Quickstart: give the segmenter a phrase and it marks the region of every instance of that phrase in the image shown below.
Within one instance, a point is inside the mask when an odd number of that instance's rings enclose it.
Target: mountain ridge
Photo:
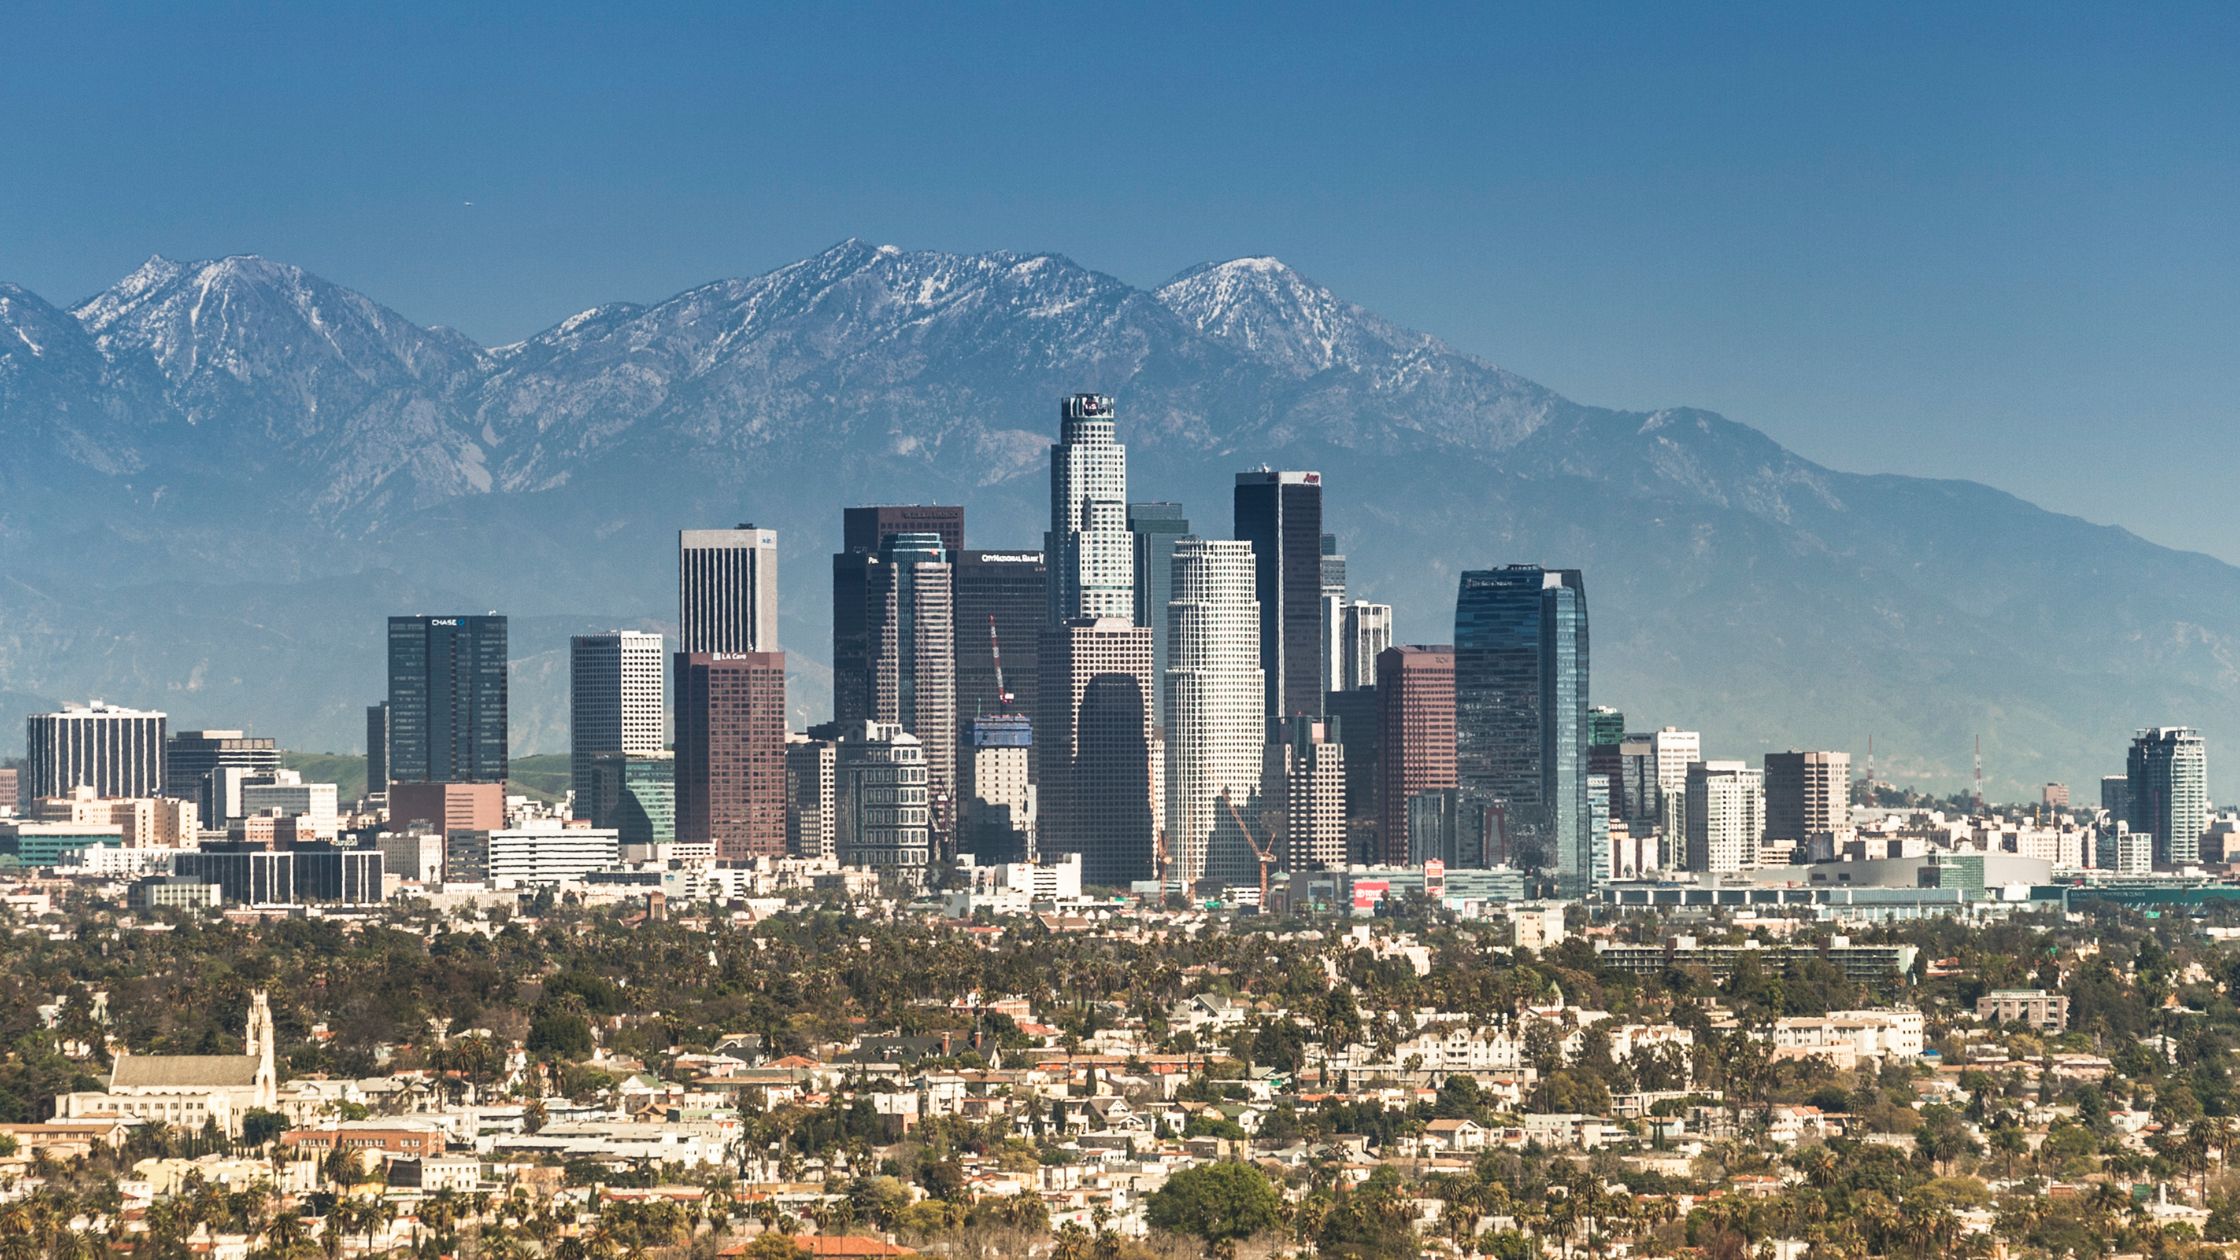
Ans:
[[[2117,764],[2130,727],[2191,718],[2216,740],[2240,688],[2240,570],[2050,512],[1975,483],[1840,472],[1794,454],[1755,428],[1693,407],[1632,412],[1589,406],[1362,308],[1265,255],[1200,264],[1146,290],[1053,253],[909,251],[853,238],[760,276],[721,278],[657,301],[591,305],[516,343],[485,348],[290,265],[250,254],[190,263],[157,257],[69,309],[0,284],[0,416],[26,456],[0,468],[0,581],[21,593],[0,603],[0,719],[65,697],[132,692],[211,725],[271,724],[294,741],[353,747],[352,709],[379,692],[376,617],[411,599],[515,613],[521,746],[551,749],[564,732],[553,662],[570,626],[659,625],[671,614],[663,571],[676,527],[750,518],[785,531],[786,640],[800,667],[798,717],[815,716],[825,603],[814,579],[844,503],[941,500],[968,504],[975,546],[1038,538],[1052,403],[1079,388],[1117,394],[1137,498],[1183,498],[1201,531],[1225,535],[1228,472],[1264,463],[1325,469],[1332,517],[1363,595],[1397,604],[1403,638],[1444,642],[1457,571],[1517,559],[1583,565],[1597,628],[1595,695],[1651,723],[1702,726],[1712,749],[1878,744],[1884,765],[1950,787],[1976,732],[2010,784]],[[2074,616],[2077,581],[2098,582],[2098,616]]]

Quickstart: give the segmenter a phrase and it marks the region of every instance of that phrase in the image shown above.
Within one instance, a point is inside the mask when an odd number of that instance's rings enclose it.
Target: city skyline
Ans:
[[[2240,532],[2216,511],[2210,469],[2239,463],[2209,330],[2233,323],[2234,257],[2213,225],[2235,177],[2216,156],[2235,119],[2218,50],[2233,46],[2235,14],[2208,7],[2136,24],[2075,4],[2019,15],[1900,4],[1896,21],[1864,12],[1432,6],[1375,20],[1325,11],[1285,32],[1286,57],[1238,61],[1225,53],[1267,35],[1256,15],[1170,8],[953,24],[891,8],[834,40],[831,19],[804,13],[703,13],[689,35],[583,11],[531,33],[504,15],[423,11],[429,63],[399,75],[377,18],[330,10],[267,15],[253,34],[187,13],[143,9],[129,26],[66,10],[26,15],[12,32],[25,69],[0,94],[18,117],[98,80],[69,133],[19,135],[10,158],[16,197],[0,207],[0,277],[69,302],[155,253],[190,258],[259,250],[295,258],[496,346],[597,302],[653,300],[715,275],[750,274],[854,233],[916,247],[1055,249],[1148,285],[1199,259],[1277,253],[1397,317],[1602,404],[1716,406],[1837,467],[1976,477],[2158,540],[2240,561]],[[1104,50],[1159,90],[1047,99],[1030,76],[969,74],[965,64],[1053,47]],[[2211,455],[2196,472],[2115,450],[2080,459],[2105,431],[2152,408]],[[1087,216],[1046,178],[1094,138],[1110,211]],[[547,78],[637,85],[598,103],[537,90]],[[931,89],[905,110],[883,89],[892,66],[912,66]],[[1303,66],[1327,94],[1316,109],[1278,110]],[[1584,80],[1603,87],[1556,120],[1540,107]],[[408,145],[343,100],[374,99]],[[903,176],[934,193],[899,203],[887,191]],[[734,119],[716,141],[686,119]],[[290,153],[283,188],[260,155]],[[2171,485],[2150,512],[2130,490]],[[132,197],[144,179],[163,179],[167,196]],[[1401,217],[1408,233],[1364,231]]]

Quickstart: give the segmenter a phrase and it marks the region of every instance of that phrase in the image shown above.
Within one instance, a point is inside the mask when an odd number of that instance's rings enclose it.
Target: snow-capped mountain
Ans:
[[[1458,570],[1523,560],[1584,566],[1594,624],[1594,699],[1626,708],[1634,723],[1700,726],[1712,748],[1740,755],[1773,745],[1859,747],[1873,733],[1885,768],[1954,782],[1979,731],[1994,775],[2013,785],[2100,773],[2136,724],[2191,720],[2216,740],[2240,696],[2240,570],[2041,510],[1971,483],[1851,475],[1812,464],[1744,425],[1692,409],[1630,414],[1590,407],[1360,308],[1268,257],[1202,265],[1147,291],[1052,254],[914,252],[852,240],[762,276],[717,281],[651,304],[595,305],[520,343],[486,350],[293,267],[254,257],[148,264],[70,309],[0,286],[0,696],[0,748],[13,743],[5,714],[88,694],[170,708],[182,724],[254,725],[303,746],[357,747],[356,709],[380,691],[379,617],[400,610],[499,608],[514,615],[520,744],[560,746],[566,633],[600,625],[661,625],[671,617],[673,530],[751,518],[784,536],[784,633],[795,660],[799,717],[818,716],[828,600],[819,577],[845,503],[966,502],[974,546],[1035,545],[1057,397],[1083,388],[1117,395],[1136,497],[1181,499],[1201,532],[1228,534],[1230,474],[1260,465],[1321,468],[1358,595],[1394,603],[1403,639],[1445,642]]]

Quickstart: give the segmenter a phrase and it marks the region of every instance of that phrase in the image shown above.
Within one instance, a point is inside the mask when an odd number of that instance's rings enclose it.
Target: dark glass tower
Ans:
[[[910,533],[938,534],[943,550],[953,556],[963,549],[964,509],[960,506],[932,505],[876,505],[843,508],[843,547],[832,559],[833,693],[835,720],[845,724],[873,719],[876,712],[876,617],[870,585],[879,554],[895,536]]]
[[[1587,783],[1590,730],[1588,689],[1589,643],[1587,611],[1581,572],[1515,564],[1502,569],[1465,572],[1460,580],[1455,627],[1456,769],[1469,823],[1486,828],[1488,858],[1551,871],[1565,893],[1584,893],[1592,870],[1592,822]]]
[[[1175,502],[1138,502],[1127,506],[1127,521],[1133,539],[1134,589],[1134,624],[1152,629],[1155,725],[1163,728],[1168,724],[1164,681],[1169,662],[1169,632],[1167,608],[1173,597],[1173,558],[1175,541],[1191,530],[1182,505]]]
[[[1255,560],[1256,592],[1260,603],[1260,656],[1267,694],[1267,716],[1271,724],[1287,716],[1320,716],[1326,684],[1323,678],[1322,529],[1322,482],[1317,471],[1259,471],[1236,474],[1234,494],[1234,538],[1252,543]]]
[[[955,565],[955,676],[961,780],[969,755],[972,721],[1002,712],[996,677],[996,642],[990,636],[991,618],[1002,649],[1002,688],[1012,694],[1009,712],[1030,719],[1039,713],[1039,643],[1048,608],[1048,569],[1041,551],[1011,551],[969,550],[960,554]],[[965,781],[960,788],[968,794],[973,786]],[[1029,774],[1037,772],[1030,757]]]
[[[508,619],[495,614],[478,616],[401,616],[388,619],[389,734],[387,771],[391,782],[504,783],[508,772]]]

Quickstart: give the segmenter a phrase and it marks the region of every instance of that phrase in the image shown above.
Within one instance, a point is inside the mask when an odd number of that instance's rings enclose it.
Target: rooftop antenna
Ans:
[[[1980,733],[1975,738],[1975,744],[1973,766],[1974,790],[1974,812],[1980,816],[1984,813],[1983,768]]]

